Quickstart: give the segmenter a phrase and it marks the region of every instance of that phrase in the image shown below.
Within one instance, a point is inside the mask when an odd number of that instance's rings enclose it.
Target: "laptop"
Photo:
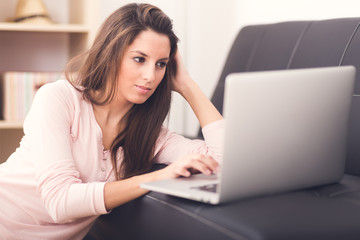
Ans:
[[[142,188],[171,195],[209,203],[213,204],[307,188],[338,182],[343,178],[346,154],[346,146],[349,112],[353,93],[356,69],[352,66],[342,66],[340,67],[330,67],[239,73],[233,73],[227,76],[225,83],[224,104],[225,133],[224,140],[224,152],[219,173],[208,176],[201,174],[195,174],[187,178],[184,177],[140,184]]]

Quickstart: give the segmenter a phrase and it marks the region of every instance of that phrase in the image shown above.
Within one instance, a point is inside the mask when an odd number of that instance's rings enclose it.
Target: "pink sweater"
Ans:
[[[104,203],[104,188],[105,182],[114,181],[109,151],[103,151],[101,130],[95,119],[92,106],[89,102],[85,101],[80,93],[73,88],[66,80],[60,80],[54,83],[47,84],[40,89],[35,98],[30,111],[24,123],[24,136],[21,141],[20,146],[9,158],[6,162],[0,165],[0,239],[82,239],[98,216],[107,213]],[[220,160],[224,120],[209,124],[203,128],[205,141],[187,139],[163,127],[156,146],[156,152],[159,156],[158,161],[162,163],[170,163],[187,154],[196,152],[212,155],[215,159]],[[118,161],[122,160],[121,148]]]

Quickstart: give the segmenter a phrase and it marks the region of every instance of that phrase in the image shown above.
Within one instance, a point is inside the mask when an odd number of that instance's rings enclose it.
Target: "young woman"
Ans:
[[[111,209],[147,193],[139,184],[145,182],[182,176],[187,177],[194,171],[210,174],[218,169],[218,163],[221,159],[221,138],[224,123],[219,113],[187,73],[177,50],[177,38],[173,32],[171,20],[159,9],[147,4],[129,4],[117,10],[105,21],[89,51],[69,63],[69,69],[81,62],[80,70],[74,77],[67,71],[67,79],[44,85],[37,93],[31,109],[24,122],[24,135],[19,147],[0,168],[0,238],[9,239],[82,239],[98,216],[108,213]],[[169,111],[172,90],[181,94],[191,106],[200,122],[205,140],[190,140],[171,132],[162,125]],[[169,166],[154,172],[148,173],[154,163],[165,163]]]

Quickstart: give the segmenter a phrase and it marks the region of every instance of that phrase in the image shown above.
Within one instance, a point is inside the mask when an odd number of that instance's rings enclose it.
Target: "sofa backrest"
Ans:
[[[229,53],[219,80],[211,100],[220,112],[222,111],[225,78],[229,73],[238,72],[303,68],[348,65],[354,65],[357,69],[357,76],[353,100],[353,104],[351,112],[348,147],[348,154],[346,164],[346,173],[356,175],[360,175],[360,31],[359,26],[360,22],[360,18],[344,18],[342,19],[335,19],[315,21],[304,21],[284,22],[273,24],[246,26],[240,31],[233,44]]]

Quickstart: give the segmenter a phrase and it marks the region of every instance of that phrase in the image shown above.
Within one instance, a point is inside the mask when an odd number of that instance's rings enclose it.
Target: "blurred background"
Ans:
[[[132,2],[145,2],[153,4],[159,7],[173,19],[175,31],[180,39],[179,47],[190,75],[194,78],[206,94],[210,98],[220,74],[233,40],[238,32],[243,26],[253,24],[272,23],[281,21],[322,19],[348,17],[359,17],[360,0],[291,0],[210,0],[154,0],[150,1],[106,0],[97,1],[96,8],[88,18],[92,20],[89,27],[93,30],[89,33],[93,36],[99,26],[109,14],[123,5]],[[23,35],[19,32],[19,37],[14,40],[24,44],[32,43],[44,46],[48,44],[50,48],[58,47],[59,51],[55,59],[51,53],[45,49],[41,53],[44,59],[39,70],[62,71],[68,58],[66,49],[73,39],[69,39],[69,35],[62,35],[50,36],[44,40],[38,39],[38,35],[34,36],[30,34]],[[195,136],[199,128],[197,121],[189,106],[175,93],[168,125],[173,130],[180,134],[184,134],[188,136]],[[53,21],[59,23],[68,23],[70,18],[67,9],[71,8],[71,2],[80,0],[59,1],[55,0],[43,0]],[[9,45],[6,30],[0,34],[0,71],[12,70],[9,60],[13,55],[7,50]],[[0,0],[0,21],[4,21],[9,17],[13,17],[17,0]],[[23,67],[15,70],[27,70],[27,64],[34,64],[23,58]],[[16,33],[11,33],[12,42]],[[11,51],[21,51],[17,48]],[[90,2],[97,0],[86,0]],[[20,62],[16,60],[19,67]]]

